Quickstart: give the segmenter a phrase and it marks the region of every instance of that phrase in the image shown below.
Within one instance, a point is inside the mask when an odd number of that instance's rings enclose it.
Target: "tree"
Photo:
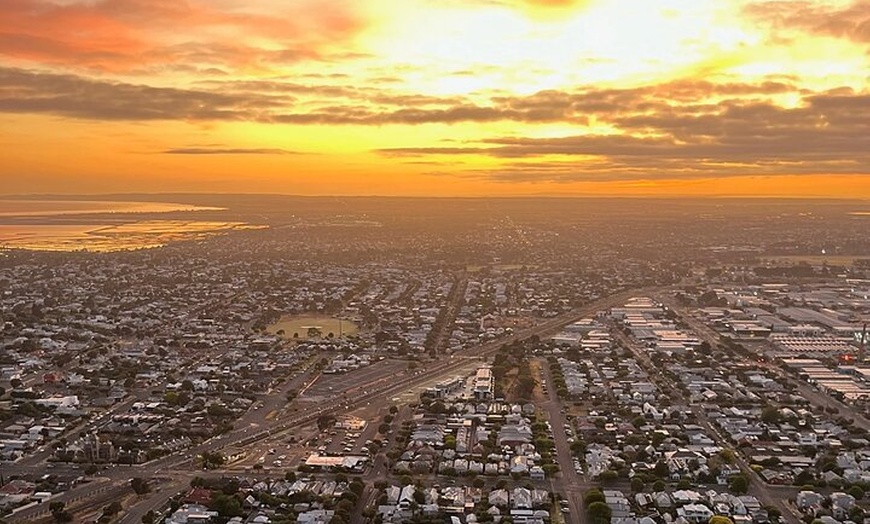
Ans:
[[[140,477],[133,477],[130,482],[132,488],[137,495],[142,495],[147,493],[151,490],[146,480]]]
[[[221,453],[216,451],[212,452],[204,451],[200,457],[202,461],[204,469],[210,469],[217,468],[225,464],[226,460],[225,456]]]
[[[346,499],[342,499],[336,504],[335,509],[336,514],[341,516],[346,521],[350,521],[354,508],[354,503]]]
[[[350,492],[357,496],[357,500],[361,496],[365,488],[365,484],[356,477],[349,485]]]
[[[645,486],[644,480],[637,476],[636,476],[631,479],[630,485],[633,492],[638,493],[643,491]]]
[[[112,516],[117,514],[123,509],[119,501],[113,501],[103,509],[103,514]]]
[[[864,498],[865,494],[864,489],[857,485],[853,485],[848,489],[848,494],[855,498],[856,500],[860,500]]]
[[[593,524],[609,524],[612,514],[611,508],[604,502],[600,501],[596,501],[587,506],[587,513],[590,519]]]
[[[156,519],[156,515],[154,511],[153,510],[149,510],[146,514],[142,516],[141,520],[142,524],[154,524],[154,523]]]
[[[208,406],[207,411],[207,415],[215,417],[227,417],[233,414],[232,410],[231,410],[225,406],[219,404],[213,403]]]
[[[779,422],[780,418],[780,412],[778,408],[774,406],[768,406],[763,409],[761,415],[761,420],[768,424],[774,424]]]
[[[781,517],[782,513],[779,509],[773,506],[765,506],[765,509],[768,513],[769,518],[775,522],[777,520]]]
[[[429,408],[430,412],[435,414],[446,413],[446,405],[440,401],[436,401],[431,404]]]
[[[595,502],[606,502],[606,498],[600,490],[596,489],[590,489],[584,496],[584,504],[587,506]]]
[[[620,477],[617,471],[609,469],[599,474],[598,479],[603,482],[608,483],[616,481]]]
[[[65,509],[65,502],[56,501],[49,504],[49,510],[55,522],[62,523],[71,522],[73,519],[72,515],[67,511]]]
[[[318,417],[317,422],[318,430],[323,431],[331,426],[336,422],[336,418],[331,415],[322,415]]]
[[[242,505],[240,501],[237,497],[231,495],[227,495],[221,492],[212,492],[212,499],[211,508],[219,513],[220,516],[225,517],[231,517],[243,515]]]
[[[748,480],[745,476],[741,475],[734,475],[729,481],[728,487],[730,492],[737,494],[745,494],[748,489]]]
[[[662,478],[667,477],[670,471],[667,463],[663,461],[658,461],[655,466],[653,471],[656,476]]]
[[[803,470],[795,476],[793,484],[796,485],[801,485],[812,484],[815,480],[815,476],[813,472],[808,468]]]

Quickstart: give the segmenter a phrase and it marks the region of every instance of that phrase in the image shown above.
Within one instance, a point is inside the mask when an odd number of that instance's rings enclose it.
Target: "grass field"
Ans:
[[[283,330],[285,338],[293,338],[294,334],[298,334],[298,339],[303,340],[308,338],[308,328],[315,327],[319,329],[322,337],[326,337],[329,333],[333,333],[336,337],[340,334],[345,335],[351,335],[358,332],[358,326],[352,322],[327,316],[305,316],[287,315],[278,320],[277,322],[267,327],[269,333],[277,334],[279,331]]]

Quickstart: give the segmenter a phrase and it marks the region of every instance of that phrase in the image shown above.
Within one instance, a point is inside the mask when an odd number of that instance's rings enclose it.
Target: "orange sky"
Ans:
[[[263,192],[292,194],[463,195],[705,195],[870,197],[870,0],[660,0],[629,3],[613,0],[3,0],[0,31],[0,193],[199,192]]]

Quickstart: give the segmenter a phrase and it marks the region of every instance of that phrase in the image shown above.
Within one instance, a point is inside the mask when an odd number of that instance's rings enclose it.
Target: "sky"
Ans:
[[[453,196],[579,195],[870,197],[870,0],[14,0],[0,2],[0,194],[156,192],[276,193],[306,195],[414,195]]]

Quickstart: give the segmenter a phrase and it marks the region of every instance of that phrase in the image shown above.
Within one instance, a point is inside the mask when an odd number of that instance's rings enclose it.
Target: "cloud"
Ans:
[[[0,55],[15,60],[110,71],[128,72],[161,65],[186,63],[198,67],[268,67],[304,60],[336,58],[341,46],[366,26],[357,5],[349,0],[318,0],[301,0],[277,4],[264,0],[253,0],[231,7],[221,7],[219,2],[199,0],[100,0],[90,1],[74,0],[61,3],[45,0],[4,0],[0,27]]]
[[[529,124],[570,124],[583,132],[563,138],[491,137],[460,146],[384,148],[377,152],[388,157],[417,157],[439,155],[478,155],[504,159],[563,156],[603,157],[626,167],[658,158],[650,169],[673,169],[672,162],[699,163],[702,170],[719,170],[724,164],[735,170],[745,170],[744,165],[766,165],[795,170],[795,161],[836,172],[868,170],[870,143],[870,95],[843,89],[822,93],[803,92],[785,78],[752,84],[681,81],[623,89],[580,88],[566,91],[550,90],[523,96],[480,98],[426,96],[344,85],[305,85],[282,79],[247,81],[206,81],[193,88],[158,87],[11,68],[0,68],[0,112],[48,114],[80,119],[112,121],[245,121],[271,124],[380,126],[503,122]],[[181,148],[173,154],[278,154],[274,151],[254,150],[248,153],[220,148]],[[783,94],[802,96],[802,104],[793,108],[779,107],[770,98]],[[609,126],[613,131],[602,135],[596,126]]]
[[[476,105],[460,97],[456,98],[398,94],[382,91],[334,85],[304,85],[282,81],[210,81],[200,83],[198,88],[157,87],[89,78],[80,76],[0,67],[0,113],[43,113],[90,120],[180,120],[184,121],[241,120],[282,124],[316,124],[371,125],[397,124],[414,125],[434,123],[485,122],[512,120],[534,122],[559,120],[562,116],[558,109],[554,112],[535,109],[514,109],[503,105],[487,106]],[[300,96],[307,99],[305,112],[293,112]]]
[[[179,155],[289,155],[302,154],[298,152],[277,148],[211,148],[189,147],[187,148],[177,148],[165,150],[161,152],[162,154]]]
[[[556,92],[539,93],[529,99],[503,102],[512,106],[567,105],[595,113],[598,120],[612,126],[615,132],[608,134],[591,133],[552,138],[520,137],[489,137],[467,146],[447,147],[408,147],[379,149],[377,153],[392,157],[436,157],[448,155],[478,155],[506,160],[506,168],[476,172],[478,176],[505,181],[545,180],[550,181],[607,180],[659,177],[686,178],[756,174],[870,174],[870,94],[841,89],[823,93],[807,93],[798,107],[782,107],[768,100],[727,97],[717,102],[703,101],[667,104],[651,95],[660,87],[633,90],[603,90],[578,97]],[[676,99],[696,88],[706,93],[711,86],[685,85],[675,90]],[[758,91],[778,92],[782,85],[759,85]],[[748,91],[748,86],[731,86],[721,90],[726,93]],[[538,159],[533,165],[520,159]]]
[[[857,0],[845,6],[821,5],[817,2],[802,0],[776,0],[749,4],[743,9],[747,15],[768,25],[776,31],[789,30],[796,30],[816,35],[823,35],[846,39],[860,43],[870,43],[870,0]]]
[[[499,156],[499,150],[504,148],[459,147],[399,147],[395,148],[386,148],[374,150],[375,152],[391,157],[415,157],[433,155],[480,155]]]
[[[503,160],[503,168],[473,174],[496,180],[608,180],[655,176],[692,177],[752,174],[839,173],[870,173],[870,94],[845,88],[819,93],[799,89],[787,77],[756,83],[684,81],[622,89],[585,88],[543,91],[526,96],[501,96],[473,102],[463,97],[441,97],[395,93],[387,90],[336,85],[304,85],[282,79],[250,81],[207,81],[195,89],[157,87],[0,67],[0,112],[50,114],[82,119],[114,121],[180,120],[185,121],[248,121],[279,124],[392,125],[457,124],[467,122],[570,123],[584,132],[555,138],[497,136],[454,145],[383,148],[376,151],[381,155],[422,162],[443,161],[444,156],[476,155]],[[166,149],[165,155],[293,154],[288,150],[263,148],[234,148],[216,145]],[[783,107],[772,101],[781,94],[801,97],[796,107]],[[587,125],[592,122],[612,129],[605,134]],[[526,161],[541,160],[531,167]]]
[[[601,89],[587,86],[569,90],[548,90],[524,96],[438,96],[401,92],[384,87],[351,85],[343,78],[335,79],[335,83],[303,84],[283,76],[253,80],[234,80],[219,70],[202,73],[206,77],[190,87],[157,87],[68,74],[0,67],[0,112],[23,113],[45,113],[92,120],[243,120],[265,123],[307,125],[406,125],[508,122],[532,124],[563,123],[583,127],[589,124],[591,118],[615,122],[617,118],[672,113],[675,107],[684,112],[690,106],[694,112],[710,112],[719,98],[766,99],[774,95],[800,92],[790,79],[778,79],[757,83],[717,83],[685,80],[628,89]],[[201,52],[192,48],[187,52]]]
[[[285,106],[287,100],[279,96],[246,93],[238,94],[176,88],[170,88],[95,80],[73,75],[37,72],[12,68],[0,68],[0,112],[13,113],[44,113],[91,120],[237,120],[254,119],[261,112]]]
[[[436,124],[453,124],[465,122],[491,122],[504,121],[527,122],[554,122],[562,120],[565,115],[559,112],[540,110],[518,110],[504,107],[482,106],[469,103],[458,103],[460,104],[436,108],[404,108],[382,111],[363,106],[335,106],[304,113],[274,115],[272,121],[278,123],[307,124],[368,125],[400,124],[405,125]]]

